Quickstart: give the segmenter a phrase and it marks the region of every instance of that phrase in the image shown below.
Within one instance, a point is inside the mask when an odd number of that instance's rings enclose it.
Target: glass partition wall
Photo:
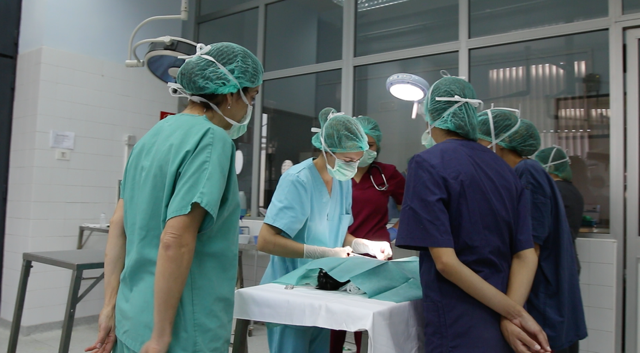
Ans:
[[[385,82],[391,74],[403,72],[421,76],[431,84],[440,78],[440,70],[468,78],[484,103],[521,109],[523,117],[533,121],[540,131],[544,146],[560,145],[570,156],[576,184],[585,197],[588,206],[584,213],[591,216],[600,232],[611,224],[610,209],[611,190],[610,145],[610,120],[622,118],[612,116],[610,106],[609,41],[612,16],[627,16],[634,11],[634,1],[621,0],[615,14],[611,13],[609,0],[533,0],[515,1],[493,0],[446,0],[435,2],[416,0],[277,0],[225,1],[200,0],[198,21],[198,40],[202,42],[231,41],[243,45],[256,54],[265,66],[265,77],[251,129],[235,145],[245,154],[245,166],[238,180],[250,203],[250,215],[260,216],[259,208],[267,208],[280,176],[286,165],[298,163],[316,153],[311,144],[311,127],[318,126],[317,113],[327,105],[349,114],[370,116],[379,122],[384,136],[379,160],[404,171],[411,156],[423,150],[419,140],[427,125],[422,118],[411,119],[412,103],[396,99],[386,91]]]

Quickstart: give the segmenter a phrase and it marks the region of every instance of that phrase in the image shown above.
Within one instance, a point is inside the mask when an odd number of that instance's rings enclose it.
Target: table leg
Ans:
[[[236,319],[236,325],[234,335],[234,339],[232,353],[248,353],[247,336],[247,332],[249,324],[249,320],[241,319]]]
[[[8,346],[7,353],[14,353],[16,352],[20,328],[27,288],[28,280],[32,266],[32,261],[28,260],[23,260],[23,265],[21,271],[21,275],[19,283],[15,306]]]
[[[244,288],[243,271],[242,251],[239,251],[238,256],[238,262],[237,277],[236,288],[241,289],[239,288]]]
[[[78,296],[83,274],[83,270],[77,270],[73,272],[70,286],[62,331],[61,339],[58,353],[68,353],[70,344],[76,308],[78,301]]]
[[[78,237],[77,245],[77,249],[82,249],[83,247],[83,237],[84,231],[81,227],[79,230]]]
[[[363,331],[362,334],[361,348],[360,352],[363,353],[368,353],[368,349],[369,337],[368,331]]]

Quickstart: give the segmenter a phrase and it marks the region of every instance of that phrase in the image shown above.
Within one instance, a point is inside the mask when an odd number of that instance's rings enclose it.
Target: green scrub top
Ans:
[[[237,179],[235,173],[235,146],[225,131],[210,122],[206,117],[187,114],[178,114],[160,121],[135,145],[126,168],[121,189],[121,197],[124,202],[124,225],[126,236],[126,256],[116,303],[116,334],[119,340],[137,352],[151,337],[153,325],[155,271],[161,234],[167,221],[171,218],[189,213],[192,203],[199,203],[207,212],[199,231],[193,261],[177,312],[169,352],[204,352],[227,353],[230,341],[238,254],[239,205]]]

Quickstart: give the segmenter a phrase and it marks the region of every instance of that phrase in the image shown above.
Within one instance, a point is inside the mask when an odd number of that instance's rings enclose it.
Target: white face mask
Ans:
[[[322,152],[325,158],[325,161],[328,173],[330,174],[332,178],[342,181],[350,180],[356,175],[357,171],[358,165],[360,161],[347,162],[338,158],[331,152],[327,146],[324,141],[324,128],[320,129],[316,128],[312,128],[311,131],[320,133],[320,137],[321,143],[323,147]],[[335,163],[333,168],[329,165],[327,159],[326,152],[332,155],[335,159]],[[341,112],[337,112],[329,115],[327,121],[331,119],[334,115],[340,115],[345,114]]]
[[[494,153],[497,152],[496,145],[507,137],[511,134],[516,131],[519,126],[521,122],[520,115],[520,111],[516,109],[508,108],[492,108],[487,110],[486,110],[489,120],[491,132],[491,140],[492,138],[491,144],[487,147],[493,149]],[[495,132],[492,115],[492,110],[494,109],[505,110],[514,112],[518,118],[516,125],[506,133],[504,134],[498,139],[495,138]]]
[[[202,54],[211,48],[201,43],[197,45],[195,56],[181,56],[180,59],[188,59],[200,56],[201,57],[213,62],[240,88],[238,92],[240,93],[242,99],[248,106],[247,111],[241,121],[237,122],[225,116],[216,105],[201,97],[192,95],[184,90],[182,86],[176,83],[168,83],[170,95],[177,97],[186,97],[190,100],[201,103],[207,103],[228,122],[233,126],[227,131],[227,133],[231,139],[235,139],[243,135],[247,131],[247,126],[251,119],[253,110],[253,107],[244,94],[240,85],[232,74],[222,65],[210,56]]]

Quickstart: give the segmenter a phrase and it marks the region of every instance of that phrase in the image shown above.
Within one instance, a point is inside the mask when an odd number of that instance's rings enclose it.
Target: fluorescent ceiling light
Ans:
[[[364,11],[395,4],[407,1],[409,0],[357,0],[357,11]],[[344,4],[344,0],[333,0],[333,2],[341,6],[345,5]]]

